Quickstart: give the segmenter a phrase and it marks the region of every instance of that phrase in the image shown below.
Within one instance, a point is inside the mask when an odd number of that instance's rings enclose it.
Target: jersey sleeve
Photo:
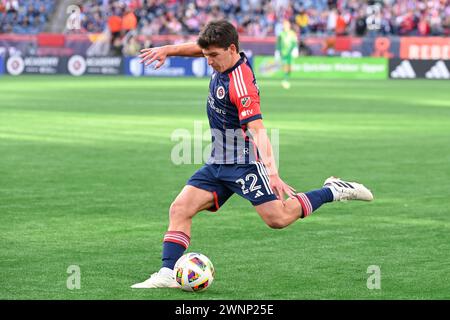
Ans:
[[[260,108],[260,98],[258,89],[254,83],[254,78],[253,73],[250,68],[246,64],[242,64],[229,74],[230,78],[229,93],[231,102],[235,105],[238,110],[240,125],[244,125],[254,120],[262,119]]]

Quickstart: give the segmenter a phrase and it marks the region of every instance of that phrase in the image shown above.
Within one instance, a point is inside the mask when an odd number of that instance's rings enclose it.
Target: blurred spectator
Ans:
[[[124,46],[122,51],[124,56],[136,56],[138,55],[141,48],[140,44],[137,39],[135,35],[129,37]]]
[[[416,26],[415,16],[411,10],[403,15],[399,21],[399,34],[402,35],[413,35],[413,31],[415,30]]]
[[[121,56],[124,47],[123,45],[123,41],[120,37],[116,37],[113,41],[111,47],[111,54],[114,56]]]
[[[328,33],[328,34],[332,34],[335,32],[337,19],[338,15],[337,14],[336,9],[332,9],[328,14],[327,18],[327,22],[326,29]]]
[[[122,19],[122,25],[121,27],[122,31],[124,34],[130,31],[132,31],[136,29],[137,27],[137,19],[134,13],[131,9],[130,7],[126,7],[125,12]]]
[[[443,26],[442,21],[443,23],[441,16],[437,10],[433,10],[431,13],[430,18],[430,27],[431,35],[441,35],[443,32]],[[447,14],[450,14],[450,10],[447,10]],[[449,7],[446,9],[450,9],[450,5]],[[449,17],[450,16],[445,17],[448,19]]]
[[[107,25],[111,33],[112,38],[112,42],[114,42],[115,38],[119,37],[121,33],[122,27],[122,19],[120,15],[116,13],[113,13],[108,19]]]
[[[448,6],[446,11],[447,11],[445,16],[445,20],[443,21],[443,25],[444,35],[446,36],[450,36],[450,6]]]
[[[342,13],[338,11],[337,14],[336,20],[336,24],[335,31],[336,35],[340,36],[348,34],[347,33],[347,23]]]
[[[309,26],[309,18],[308,14],[305,9],[301,8],[298,14],[296,15],[295,20],[296,23],[299,28],[301,34],[303,35],[307,35],[309,31],[308,24]]]
[[[364,36],[366,32],[367,27],[366,20],[364,13],[362,11],[360,9],[355,19],[355,25],[354,27],[356,36]]]
[[[169,34],[179,35],[182,31],[182,24],[172,12],[170,12],[166,14],[166,19],[165,26],[168,31],[168,35]]]
[[[418,27],[418,35],[423,36],[428,36],[430,33],[430,27],[428,21],[428,19],[424,16],[422,16],[419,21],[418,24],[417,29]]]
[[[381,20],[380,6],[376,5],[372,5],[374,6],[369,6],[367,9],[366,26],[368,31],[368,35],[371,36],[375,36],[380,33],[381,28],[382,18]]]

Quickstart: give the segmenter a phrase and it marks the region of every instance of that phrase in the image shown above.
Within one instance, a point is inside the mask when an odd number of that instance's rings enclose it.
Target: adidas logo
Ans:
[[[450,73],[444,62],[440,60],[433,66],[432,66],[430,70],[426,72],[425,77],[429,79],[450,79]]]
[[[416,74],[413,69],[410,62],[407,60],[403,60],[391,73],[391,77],[394,78],[416,78]]]
[[[261,197],[259,196],[263,196],[265,194],[259,190],[258,190],[254,197],[255,199]]]

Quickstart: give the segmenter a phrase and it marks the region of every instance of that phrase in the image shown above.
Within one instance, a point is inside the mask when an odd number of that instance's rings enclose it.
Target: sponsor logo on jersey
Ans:
[[[253,114],[253,110],[244,110],[241,112],[241,116],[244,117],[248,116]]]
[[[211,93],[209,93],[208,98],[208,106],[216,112],[223,115],[226,115],[226,111],[222,109],[215,105],[214,99]]]
[[[216,97],[219,99],[223,99],[225,95],[225,90],[223,86],[219,86],[216,91]]]
[[[243,107],[249,107],[251,103],[251,98],[249,97],[245,97],[241,99],[241,103]]]

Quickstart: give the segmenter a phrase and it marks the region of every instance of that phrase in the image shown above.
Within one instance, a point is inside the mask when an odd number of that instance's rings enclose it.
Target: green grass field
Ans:
[[[352,202],[327,204],[310,217],[281,230],[268,229],[247,201],[234,195],[218,213],[202,212],[194,219],[190,251],[202,252],[211,258],[216,268],[217,276],[211,288],[202,293],[192,294],[173,289],[133,290],[129,285],[143,280],[159,268],[162,237],[167,227],[169,205],[200,164],[174,166],[169,155],[176,142],[169,138],[175,129],[184,128],[193,133],[194,121],[201,121],[207,130],[206,106],[207,80],[189,79],[155,79],[112,77],[0,77],[0,299],[450,299],[450,83],[443,81],[375,81],[313,80],[293,82],[291,90],[285,92],[277,81],[259,80],[266,128],[280,130],[280,172],[285,181],[303,192],[320,186],[326,177],[333,175],[363,182],[373,190],[376,200],[371,203]],[[78,265],[81,270],[81,289],[69,290],[66,286],[69,265]],[[367,269],[372,264],[381,268],[381,289],[369,290]]]

